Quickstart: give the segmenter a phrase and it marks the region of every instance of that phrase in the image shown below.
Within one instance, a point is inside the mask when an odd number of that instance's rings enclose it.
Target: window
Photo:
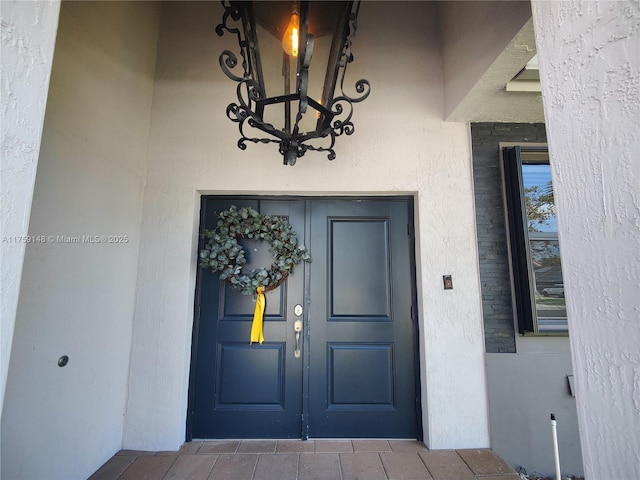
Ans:
[[[515,147],[503,149],[503,161],[508,231],[516,311],[520,333],[558,333],[567,332],[567,319],[554,198],[548,152],[546,148],[536,147]]]

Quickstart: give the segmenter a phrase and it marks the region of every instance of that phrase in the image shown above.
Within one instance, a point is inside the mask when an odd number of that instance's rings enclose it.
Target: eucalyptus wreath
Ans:
[[[292,273],[294,266],[303,261],[310,263],[311,259],[304,245],[297,246],[297,235],[285,217],[273,215],[263,215],[249,207],[238,208],[232,205],[228,210],[222,211],[218,216],[217,227],[213,230],[205,230],[203,235],[206,240],[204,247],[200,252],[200,266],[220,273],[220,278],[228,282],[243,294],[256,296],[257,287],[262,287],[265,292],[277,288]],[[270,267],[255,269],[244,273],[243,268],[247,261],[243,247],[238,242],[238,238],[246,238],[264,240],[270,243],[269,251],[275,260]]]

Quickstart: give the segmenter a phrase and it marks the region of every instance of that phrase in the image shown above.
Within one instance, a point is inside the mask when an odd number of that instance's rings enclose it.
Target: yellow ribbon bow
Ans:
[[[263,331],[263,317],[265,306],[266,301],[265,300],[264,292],[262,287],[258,287],[257,290],[258,296],[256,300],[256,303],[251,331],[251,336],[250,343],[258,342],[262,344],[264,340]]]

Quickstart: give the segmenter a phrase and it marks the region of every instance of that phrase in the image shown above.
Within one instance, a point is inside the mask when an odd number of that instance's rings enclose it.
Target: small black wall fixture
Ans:
[[[329,161],[335,159],[335,137],[354,134],[354,126],[352,121],[353,105],[366,99],[371,91],[369,81],[362,79],[355,83],[356,97],[344,93],[344,81],[347,65],[354,60],[350,50],[356,32],[359,1],[318,1],[314,2],[258,1],[252,2],[223,0],[224,13],[221,23],[215,28],[219,37],[228,32],[237,36],[240,55],[225,49],[219,57],[220,66],[227,77],[237,82],[237,102],[230,103],[226,110],[227,117],[238,125],[241,136],[237,144],[244,151],[248,143],[277,143],[285,165],[292,165],[309,150],[327,153]]]

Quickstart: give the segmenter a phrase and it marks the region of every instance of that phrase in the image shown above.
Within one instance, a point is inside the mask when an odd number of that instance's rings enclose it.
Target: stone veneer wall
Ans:
[[[499,142],[546,143],[545,124],[483,123],[473,123],[471,127],[472,139],[473,173],[475,197],[477,232],[486,353],[515,353],[516,349],[509,266],[503,199]]]

